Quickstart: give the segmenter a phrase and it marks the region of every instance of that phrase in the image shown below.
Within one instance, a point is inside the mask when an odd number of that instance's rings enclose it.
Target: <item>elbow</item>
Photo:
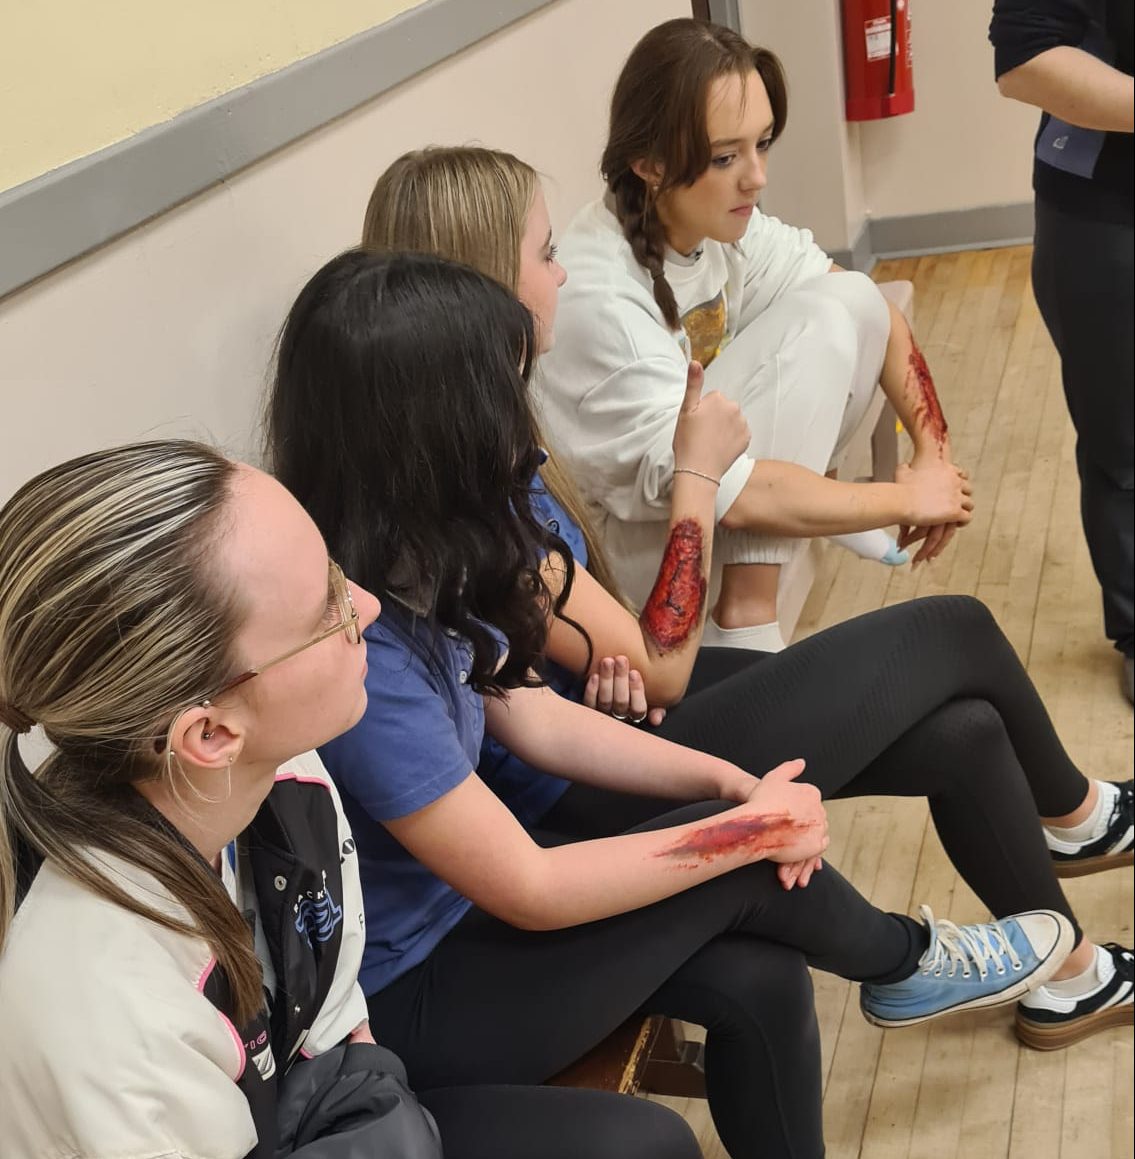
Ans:
[[[996,84],[1000,95],[1005,98],[1031,103],[1025,90],[1028,80],[1022,76],[1021,69],[1022,65],[997,77]]]
[[[645,677],[645,691],[647,703],[653,708],[671,709],[682,700],[688,687],[689,672],[682,674],[666,674],[659,676],[650,675]]]
[[[537,879],[540,874],[526,875],[522,869],[517,873],[507,894],[492,899],[472,900],[483,909],[497,919],[514,928],[528,932],[545,932],[561,928],[563,924],[552,900],[555,894],[541,888]]]

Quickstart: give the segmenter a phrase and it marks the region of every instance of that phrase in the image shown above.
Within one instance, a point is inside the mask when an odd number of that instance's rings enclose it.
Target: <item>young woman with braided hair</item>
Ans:
[[[581,211],[563,238],[560,255],[571,276],[561,296],[556,347],[542,362],[538,388],[545,423],[589,498],[604,511],[603,538],[621,586],[634,604],[644,603],[665,538],[669,487],[687,465],[676,461],[669,443],[692,358],[706,366],[706,386],[738,401],[752,431],[751,445],[715,480],[721,587],[704,641],[774,652],[783,646],[775,614],[780,571],[800,537],[837,536],[859,553],[895,562],[897,549],[922,539],[914,562],[935,558],[972,511],[968,478],[952,464],[948,432],[930,376],[903,317],[864,275],[838,270],[805,230],[790,227],[757,211],[770,147],[786,126],[785,79],[777,57],[726,28],[678,18],[650,30],[629,55],[613,94],[608,142],[601,163],[607,195]],[[879,382],[914,440],[915,453],[893,483],[855,484],[824,477],[856,429]],[[903,528],[898,546],[878,529],[896,524]]]

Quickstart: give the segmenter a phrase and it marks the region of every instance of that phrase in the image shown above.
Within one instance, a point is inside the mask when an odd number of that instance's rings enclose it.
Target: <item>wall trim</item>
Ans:
[[[870,250],[876,259],[1032,243],[1034,228],[1033,201],[935,213],[872,219],[869,224]]]
[[[739,0],[707,0],[708,19],[714,23],[741,32],[741,27],[739,4]]]
[[[847,269],[869,274],[874,266],[876,259],[871,247],[870,223],[864,219],[854,241],[849,249],[831,251],[830,256],[833,262]]]
[[[556,0],[495,0],[490,4],[453,0],[427,0],[423,4],[337,44],[115,144],[0,193],[0,297],[115,238],[227,178],[265,156],[371,100],[418,73]]]

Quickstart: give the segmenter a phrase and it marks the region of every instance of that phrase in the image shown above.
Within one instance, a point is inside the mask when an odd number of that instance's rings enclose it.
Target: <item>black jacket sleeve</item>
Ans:
[[[1079,46],[1084,40],[1089,22],[1089,15],[1085,0],[995,0],[989,36],[994,48],[995,74],[998,78],[1043,52],[1058,46]]]

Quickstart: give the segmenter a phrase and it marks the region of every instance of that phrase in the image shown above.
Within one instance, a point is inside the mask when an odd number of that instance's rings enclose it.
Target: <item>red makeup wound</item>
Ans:
[[[915,419],[923,429],[932,436],[940,447],[944,444],[948,428],[936,391],[933,380],[925,359],[912,337],[912,346],[908,361],[908,384],[913,377],[919,396],[915,411]]]
[[[673,650],[685,642],[697,625],[705,599],[707,586],[703,571],[703,544],[701,527],[695,519],[682,519],[672,528],[663,557],[658,578],[640,616],[640,624],[660,652],[665,653]]]
[[[693,831],[674,845],[654,855],[678,860],[684,868],[694,868],[699,864],[709,863],[719,857],[741,852],[751,854],[767,852],[781,848],[795,841],[800,830],[809,827],[792,821],[788,814],[773,814],[765,816],[724,820]]]

